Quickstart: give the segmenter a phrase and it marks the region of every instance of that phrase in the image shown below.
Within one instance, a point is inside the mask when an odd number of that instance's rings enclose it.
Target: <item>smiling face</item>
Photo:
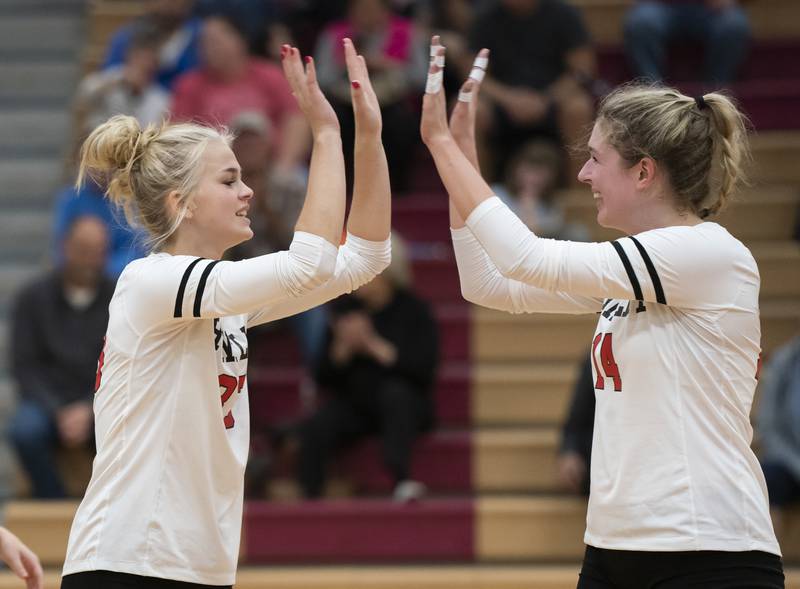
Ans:
[[[630,233],[637,208],[643,205],[637,188],[638,166],[630,167],[615,148],[608,144],[602,122],[598,121],[595,125],[588,143],[589,158],[578,174],[578,179],[591,187],[593,197],[598,211],[597,220],[600,225]]]
[[[181,225],[181,231],[191,231],[198,241],[221,253],[253,236],[250,226],[250,220],[247,216],[253,192],[241,179],[241,169],[231,149],[221,140],[212,140],[208,145],[201,159],[202,170],[201,177],[189,207],[189,212]]]

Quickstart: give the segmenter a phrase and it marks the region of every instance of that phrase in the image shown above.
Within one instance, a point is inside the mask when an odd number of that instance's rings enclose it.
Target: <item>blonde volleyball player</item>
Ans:
[[[764,479],[750,445],[752,431],[749,419],[760,349],[758,268],[748,249],[708,217],[719,210],[734,190],[748,146],[742,117],[728,98],[714,92],[695,99],[668,88],[629,87],[616,90],[603,100],[588,145],[590,156],[578,177],[591,187],[599,223],[631,235],[609,243],[576,243],[538,238],[492,192],[479,174],[474,144],[475,98],[487,59],[482,52],[447,125],[445,99],[436,79],[441,68],[433,63],[420,129],[451,199],[452,235],[464,297],[477,304],[511,312],[597,313],[599,321],[591,347],[597,402],[584,561],[578,584],[579,589],[724,589],[768,589],[784,587],[780,550],[771,525]],[[435,60],[443,61],[443,48],[434,47]]]
[[[242,519],[244,470],[248,451],[247,328],[301,311],[361,286],[389,265],[390,195],[387,165],[380,139],[381,123],[379,108],[365,66],[349,41],[344,42],[357,126],[354,193],[346,243],[339,249],[345,206],[345,175],[339,125],[335,114],[318,87],[312,60],[304,68],[297,48],[283,47],[283,69],[314,136],[307,196],[290,250],[237,262],[219,261],[225,250],[253,236],[247,214],[252,192],[243,182],[226,133],[190,124],[141,130],[132,117],[114,117],[91,134],[83,147],[81,173],[105,174],[109,179],[108,197],[134,211],[156,241],[155,253],[130,264],[122,273],[112,302],[104,352],[99,361],[95,402],[97,452],[91,482],[73,522],[64,570],[62,589],[179,588],[231,587],[235,580]]]

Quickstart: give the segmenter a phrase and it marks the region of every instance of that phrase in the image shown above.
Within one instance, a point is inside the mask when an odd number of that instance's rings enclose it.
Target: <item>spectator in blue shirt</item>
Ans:
[[[146,12],[141,18],[120,28],[111,39],[103,67],[105,68],[121,66],[125,61],[129,46],[137,28],[142,22],[159,30],[163,36],[159,53],[158,82],[167,89],[171,89],[174,81],[179,75],[192,69],[198,65],[199,59],[198,45],[201,26],[201,19],[191,17],[194,0],[147,0]]]
[[[76,219],[85,216],[97,217],[103,221],[109,233],[109,243],[106,260],[106,274],[115,280],[129,262],[147,254],[144,234],[130,227],[126,221],[122,212],[117,210],[104,196],[104,190],[97,184],[88,180],[79,190],[72,186],[63,190],[57,197],[54,214],[53,238],[54,244],[54,256],[58,266],[63,264],[63,245],[70,227]]]

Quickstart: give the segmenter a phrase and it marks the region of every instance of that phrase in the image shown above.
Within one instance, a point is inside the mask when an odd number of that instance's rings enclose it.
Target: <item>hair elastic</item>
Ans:
[[[702,110],[706,109],[708,106],[703,96],[702,95],[694,98],[695,101],[699,109]]]

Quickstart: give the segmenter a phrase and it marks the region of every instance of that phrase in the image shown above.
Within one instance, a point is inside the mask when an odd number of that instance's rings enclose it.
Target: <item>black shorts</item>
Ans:
[[[681,552],[656,552],[609,550],[587,546],[584,560],[577,589],[784,589],[784,579],[782,561],[777,555],[759,551],[737,552],[707,551]]]
[[[232,586],[205,585],[164,579],[101,570],[77,573],[64,576],[62,580],[61,589],[232,589]]]

